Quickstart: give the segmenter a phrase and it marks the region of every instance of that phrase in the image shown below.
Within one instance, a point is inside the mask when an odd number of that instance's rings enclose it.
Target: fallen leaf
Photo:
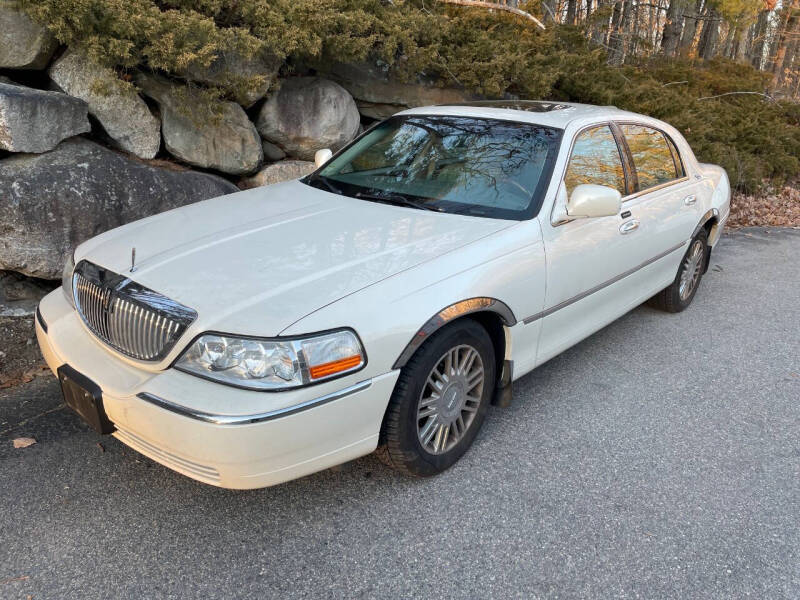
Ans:
[[[100,449],[104,454],[105,450],[104,446],[100,443],[99,442],[96,444],[99,449]]]
[[[33,438],[25,437],[15,438],[13,441],[13,446],[18,449],[25,448],[34,444],[38,442]]]

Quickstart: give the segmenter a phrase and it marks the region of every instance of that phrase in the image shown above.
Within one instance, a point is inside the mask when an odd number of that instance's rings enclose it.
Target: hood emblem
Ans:
[[[136,257],[136,248],[132,246],[131,257],[131,263],[130,272],[134,272],[136,269],[135,263]]]

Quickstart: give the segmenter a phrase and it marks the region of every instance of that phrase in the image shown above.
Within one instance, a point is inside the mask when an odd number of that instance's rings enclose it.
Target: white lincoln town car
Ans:
[[[549,102],[501,101],[409,109],[377,124],[336,154],[318,151],[316,172],[304,178],[189,205],[109,231],[79,245],[64,270],[63,286],[41,300],[35,328],[46,362],[59,379],[66,403],[100,433],[111,435],[154,460],[197,480],[228,488],[258,488],[290,480],[376,451],[389,466],[415,476],[435,475],[452,465],[474,441],[490,406],[510,402],[512,382],[645,301],[673,313],[690,305],[729,213],[730,185],[723,168],[698,162],[682,134],[664,122],[613,108]]]

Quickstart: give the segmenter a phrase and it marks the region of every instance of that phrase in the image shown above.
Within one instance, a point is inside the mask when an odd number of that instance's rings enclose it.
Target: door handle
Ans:
[[[638,228],[640,223],[638,219],[633,219],[623,223],[619,228],[620,234],[626,234],[632,232]]]
[[[685,197],[683,201],[685,205],[691,205],[695,204],[696,200],[696,196],[694,195],[690,195]]]

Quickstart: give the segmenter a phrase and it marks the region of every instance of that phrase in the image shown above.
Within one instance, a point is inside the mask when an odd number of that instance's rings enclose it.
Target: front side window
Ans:
[[[585,130],[578,135],[575,141],[567,170],[564,179],[568,195],[577,185],[586,184],[592,184],[608,186],[618,190],[621,195],[625,196],[625,176],[620,152],[611,129],[606,125]]]
[[[305,181],[309,185],[361,199],[445,212],[508,219],[525,219],[537,214],[550,178],[562,135],[562,130],[533,124],[474,117],[410,115],[390,118],[376,126]]]
[[[639,125],[623,124],[620,127],[630,150],[638,179],[640,191],[655,187],[671,181],[679,177],[671,150],[663,133],[657,130]]]

